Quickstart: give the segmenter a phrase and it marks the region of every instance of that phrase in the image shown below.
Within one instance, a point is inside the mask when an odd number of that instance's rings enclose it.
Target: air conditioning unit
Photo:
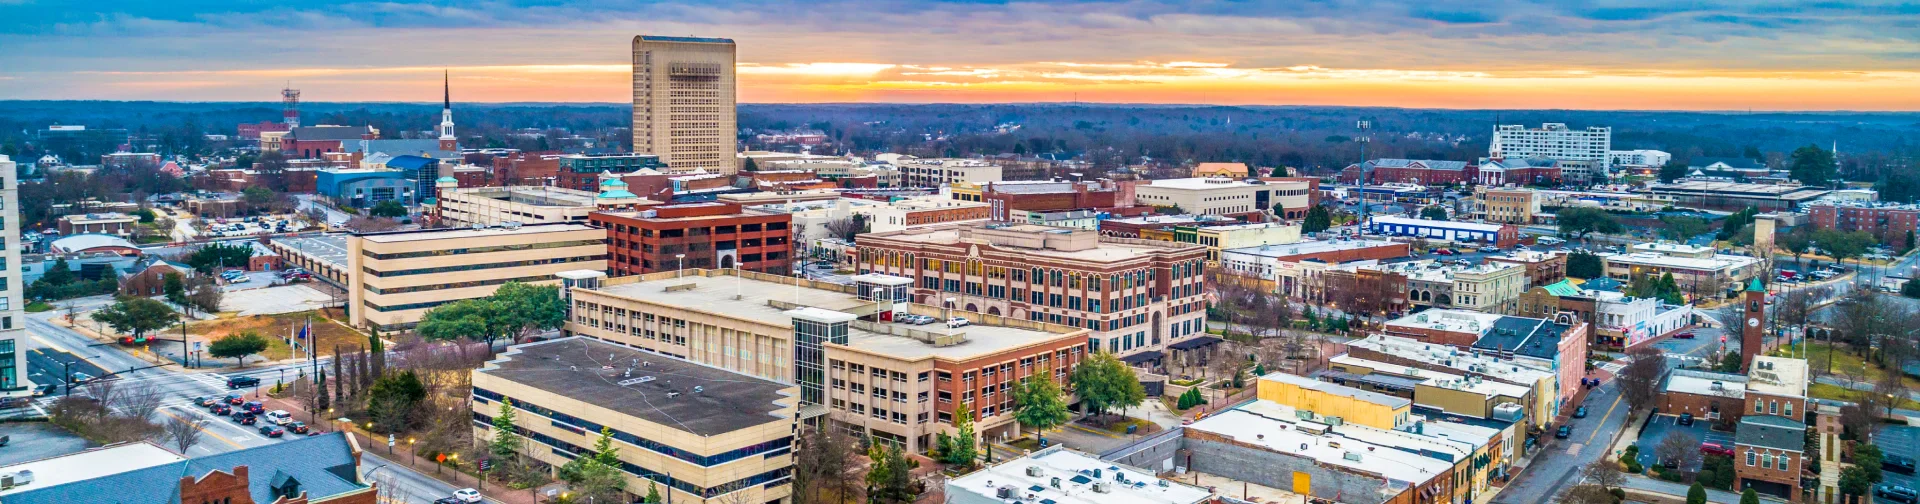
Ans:
[[[1331,426],[1341,426],[1345,424],[1342,418],[1337,416],[1329,416],[1324,418],[1325,423]]]
[[[1037,466],[1028,466],[1026,469],[1026,475],[1030,477],[1040,477],[1043,473],[1042,469]]]
[[[1096,493],[1111,493],[1111,488],[1110,483],[1103,481],[1100,481],[1093,483],[1093,491]]]

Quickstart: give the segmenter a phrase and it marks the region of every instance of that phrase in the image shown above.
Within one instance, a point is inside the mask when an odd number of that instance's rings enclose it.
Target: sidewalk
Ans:
[[[478,487],[475,476],[442,466],[425,457],[411,456],[403,444],[405,440],[390,448],[386,445],[387,435],[372,433],[357,425],[347,424],[345,430],[368,440],[365,450],[395,465],[406,468],[419,475],[446,483],[456,488]],[[327,432],[341,430],[342,424],[333,419],[311,415],[294,401],[278,398],[268,398],[264,400],[266,410],[286,410],[296,419],[315,418],[310,424],[316,431]],[[481,492],[489,499],[505,504],[540,504],[535,490],[510,490],[497,482],[489,482]],[[472,469],[470,464],[462,467]]]

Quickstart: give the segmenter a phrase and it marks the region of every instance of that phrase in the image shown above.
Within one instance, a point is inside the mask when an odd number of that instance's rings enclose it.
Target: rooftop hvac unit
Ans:
[[[1343,459],[1350,461],[1359,462],[1363,459],[1362,458],[1361,454],[1357,452],[1353,452],[1349,451],[1344,453]]]
[[[501,225],[502,228],[510,230],[516,230],[522,228],[522,223],[515,221],[510,221],[508,222],[503,222]]]
[[[1342,418],[1337,416],[1329,416],[1324,418],[1326,423],[1331,426],[1341,426],[1345,424]]]
[[[1092,484],[1094,493],[1101,493],[1103,494],[1111,492],[1111,488],[1110,483],[1103,481],[1099,481]]]
[[[1014,492],[1012,488],[1008,486],[1003,486],[996,489],[996,496],[1000,499],[1009,499],[1014,496]]]
[[[1062,480],[1058,477],[1053,477],[1050,481],[1050,486],[1057,489],[1062,488]]]
[[[1043,473],[1042,469],[1037,466],[1028,466],[1025,471],[1027,476],[1032,477],[1040,477]]]

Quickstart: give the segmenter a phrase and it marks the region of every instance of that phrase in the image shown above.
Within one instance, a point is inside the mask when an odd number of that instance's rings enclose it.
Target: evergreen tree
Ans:
[[[1754,489],[1749,487],[1742,492],[1739,504],[1760,504],[1760,501]]]
[[[618,457],[618,449],[612,445],[612,436],[610,427],[603,427],[600,433],[600,437],[596,440],[594,448],[594,458],[596,462],[612,467],[620,467],[621,463]]]
[[[956,466],[970,467],[978,457],[978,441],[976,437],[974,422],[972,420],[972,406],[963,402],[956,411],[954,424],[957,428],[957,434],[953,436],[951,449],[943,453],[943,462]]]
[[[650,480],[648,492],[642,502],[649,504],[659,504],[663,502],[663,500],[656,483]]]
[[[490,451],[493,456],[504,459],[514,457],[520,445],[520,440],[515,431],[515,421],[516,411],[513,406],[510,398],[503,397],[500,403],[499,411],[492,421],[493,438],[490,444]]]
[[[1331,227],[1331,215],[1329,210],[1325,206],[1316,205],[1309,208],[1303,220],[1302,227],[1303,232],[1311,233],[1323,231]]]

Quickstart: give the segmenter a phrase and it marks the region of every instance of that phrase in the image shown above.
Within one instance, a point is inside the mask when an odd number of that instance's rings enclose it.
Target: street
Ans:
[[[1585,404],[1590,412],[1587,418],[1571,420],[1572,434],[1568,439],[1553,439],[1550,432],[1541,436],[1545,443],[1517,480],[1499,493],[1492,502],[1503,504],[1532,504],[1548,502],[1563,489],[1579,482],[1579,471],[1581,467],[1604,456],[1611,456],[1610,444],[1627,419],[1629,408],[1620,394],[1615,381],[1607,380],[1588,394]]]

